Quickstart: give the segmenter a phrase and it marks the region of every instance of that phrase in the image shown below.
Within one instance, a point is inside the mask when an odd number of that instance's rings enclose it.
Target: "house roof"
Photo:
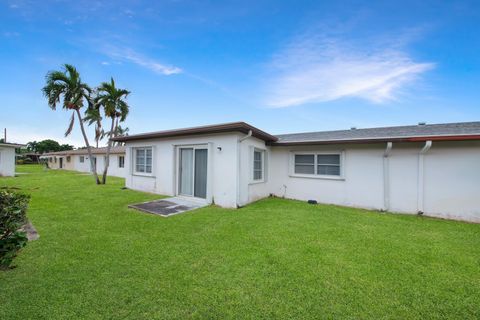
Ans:
[[[7,147],[18,148],[26,146],[22,144],[10,143],[2,143],[4,142],[0,143],[0,147]]]
[[[394,142],[409,142],[433,140],[438,141],[480,140],[480,122],[447,123],[443,124],[422,124],[406,126],[381,127],[373,128],[343,130],[310,132],[272,135],[265,132],[244,122],[233,122],[220,124],[171,130],[153,132],[115,138],[114,141],[133,141],[147,139],[176,137],[200,134],[206,134],[228,132],[241,132],[246,134],[251,130],[253,136],[263,140],[273,146],[290,145],[323,144],[355,143]]]
[[[323,144],[344,143],[360,143],[393,141],[405,141],[405,142],[434,140],[438,141],[455,140],[480,140],[480,122],[464,122],[462,123],[430,124],[423,124],[407,126],[383,127],[376,128],[358,129],[312,132],[285,134],[275,135],[279,139],[273,145]]]
[[[64,151],[52,152],[43,154],[42,156],[49,156],[54,155],[58,156],[79,155],[86,155],[89,153],[85,147],[84,149],[80,149]],[[123,146],[115,146],[117,147],[112,147],[110,153],[113,154],[121,154],[125,153],[125,147]],[[106,154],[107,148],[108,147],[103,147],[101,148],[93,148],[91,149],[92,153],[96,155],[101,154]]]
[[[163,138],[184,136],[202,134],[208,134],[230,132],[239,132],[247,134],[252,130],[252,136],[268,142],[272,142],[278,139],[274,136],[269,134],[255,127],[244,122],[234,122],[230,123],[225,123],[212,125],[193,127],[162,131],[153,132],[119,137],[114,138],[112,140],[121,142],[139,140],[157,138]]]

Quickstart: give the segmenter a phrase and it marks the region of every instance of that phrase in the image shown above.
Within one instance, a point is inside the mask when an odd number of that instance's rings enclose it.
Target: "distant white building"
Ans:
[[[114,140],[126,143],[125,168],[126,186],[133,189],[192,199],[231,208],[236,208],[270,195],[301,200],[314,200],[325,203],[404,213],[422,213],[426,215],[480,222],[480,122],[406,126],[276,135],[272,135],[243,122],[223,124],[148,133],[115,138]]]
[[[75,150],[47,153],[42,155],[41,158],[47,161],[49,168],[54,169],[60,169],[84,172],[92,172],[91,163],[88,154],[87,149],[79,149]],[[125,147],[121,146],[111,148],[108,173],[109,176],[125,177]],[[92,148],[92,154],[96,163],[97,173],[102,174],[105,166],[106,155],[107,147],[102,148]]]
[[[19,144],[5,143],[0,143],[0,176],[15,176],[15,166],[16,158],[15,149],[24,146]]]

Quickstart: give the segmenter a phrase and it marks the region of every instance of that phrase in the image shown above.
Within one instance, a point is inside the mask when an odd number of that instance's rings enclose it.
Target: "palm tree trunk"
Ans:
[[[112,140],[111,139],[113,138],[114,130],[115,119],[116,118],[112,117],[111,129],[109,135],[108,134],[109,139],[108,141],[106,154],[105,165],[103,173],[102,182],[104,184],[106,184],[107,175],[109,164],[109,158],[112,144]]]
[[[75,108],[80,124],[81,131],[87,148],[88,155],[89,157],[92,170],[96,183],[96,184],[100,184],[100,180],[99,180],[96,168],[96,164],[93,158],[90,145],[85,131],[82,119],[80,112],[78,108]]]
[[[117,116],[116,120],[114,132],[115,132],[114,135],[115,138],[118,134],[118,127],[119,123],[119,119]],[[114,146],[118,144],[118,142],[114,142],[113,145]]]

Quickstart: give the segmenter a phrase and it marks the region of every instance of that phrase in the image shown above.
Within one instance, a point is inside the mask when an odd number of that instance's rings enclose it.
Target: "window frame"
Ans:
[[[132,173],[133,175],[144,176],[153,176],[154,174],[154,147],[152,146],[140,146],[138,147],[132,147]],[[143,165],[145,168],[145,172],[139,171],[137,171],[137,151],[139,150],[144,150],[145,152],[145,162]],[[151,171],[149,172],[146,171],[147,163],[146,158],[147,160],[146,153],[146,152],[149,148],[151,151]]]
[[[262,148],[252,147],[251,153],[251,158],[250,162],[251,168],[250,173],[251,171],[250,178],[250,184],[262,183],[266,182],[266,164],[267,150]],[[261,162],[262,166],[261,169],[262,175],[261,179],[255,179],[255,152],[259,152],[261,155]]]
[[[345,180],[345,170],[344,166],[345,160],[345,151],[291,151],[290,162],[290,177],[310,178],[317,179],[340,180]],[[334,175],[318,174],[318,155],[339,155],[339,167],[340,175]],[[314,155],[314,161],[313,165],[314,169],[314,174],[309,174],[295,173],[295,155]]]
[[[123,169],[124,167],[125,169],[125,156],[123,155],[118,155],[118,167]],[[153,153],[152,155],[152,161],[153,159]]]
[[[84,163],[85,161],[85,156],[79,156],[79,161],[80,163]]]

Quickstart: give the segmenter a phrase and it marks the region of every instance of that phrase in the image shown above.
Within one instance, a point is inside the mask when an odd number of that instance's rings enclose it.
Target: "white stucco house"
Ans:
[[[49,168],[54,169],[59,169],[76,171],[88,173],[88,172],[92,172],[91,164],[88,155],[87,149],[79,149],[75,150],[65,151],[47,153],[42,155],[41,158],[47,161]],[[125,147],[121,146],[111,147],[108,174],[109,176],[125,177]],[[92,148],[92,154],[95,160],[96,164],[97,173],[102,174],[105,166],[107,147],[101,148]]]
[[[15,176],[15,164],[16,158],[15,149],[23,146],[24,145],[9,143],[0,143],[0,176]]]
[[[155,132],[119,137],[113,140],[125,143],[125,175],[127,188],[174,196],[185,197],[230,208],[236,208],[270,195],[301,200],[314,200],[325,203],[404,213],[421,213],[426,215],[480,222],[480,122],[405,126],[272,135],[243,122],[222,124]]]

